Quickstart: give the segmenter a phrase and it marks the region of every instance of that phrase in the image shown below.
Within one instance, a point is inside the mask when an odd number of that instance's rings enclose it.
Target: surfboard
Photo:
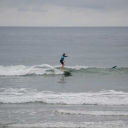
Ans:
[[[67,76],[71,76],[71,72],[66,70],[65,72],[64,70],[64,75]]]

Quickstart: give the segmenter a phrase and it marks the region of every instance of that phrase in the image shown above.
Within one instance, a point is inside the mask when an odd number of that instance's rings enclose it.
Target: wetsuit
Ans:
[[[62,55],[60,61],[61,64],[64,64],[64,62],[63,62],[65,57],[68,57],[66,56]]]

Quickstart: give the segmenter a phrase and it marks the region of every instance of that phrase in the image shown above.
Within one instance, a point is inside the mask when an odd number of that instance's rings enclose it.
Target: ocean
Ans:
[[[0,27],[0,128],[54,128],[68,127],[77,128],[128,128],[128,27]],[[59,60],[64,52],[70,57],[65,57],[65,65],[64,70],[69,71],[72,75],[64,74],[60,69],[61,65]]]

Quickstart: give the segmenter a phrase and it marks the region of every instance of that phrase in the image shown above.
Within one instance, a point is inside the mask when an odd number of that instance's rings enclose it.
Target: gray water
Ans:
[[[128,128],[128,58],[128,27],[0,27],[0,104],[0,127],[15,128],[20,127],[24,128],[33,127],[37,128],[38,127],[85,127],[90,128],[94,127],[103,128]],[[59,70],[61,65],[59,61],[60,57],[65,52],[69,57],[65,58],[65,70],[68,70],[71,74],[71,76],[65,75]],[[117,66],[116,68],[112,68],[113,66]]]

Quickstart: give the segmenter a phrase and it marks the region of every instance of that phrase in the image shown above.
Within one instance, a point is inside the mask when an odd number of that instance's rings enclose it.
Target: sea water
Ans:
[[[93,128],[128,128],[128,27],[0,27],[0,127],[15,128],[26,128],[65,127],[71,127],[76,128],[80,127]],[[67,76],[59,70],[61,65],[59,61],[61,56],[64,53],[70,57],[65,57],[65,66],[64,70],[68,70],[71,74],[71,76]],[[111,68],[115,66],[117,68]]]

